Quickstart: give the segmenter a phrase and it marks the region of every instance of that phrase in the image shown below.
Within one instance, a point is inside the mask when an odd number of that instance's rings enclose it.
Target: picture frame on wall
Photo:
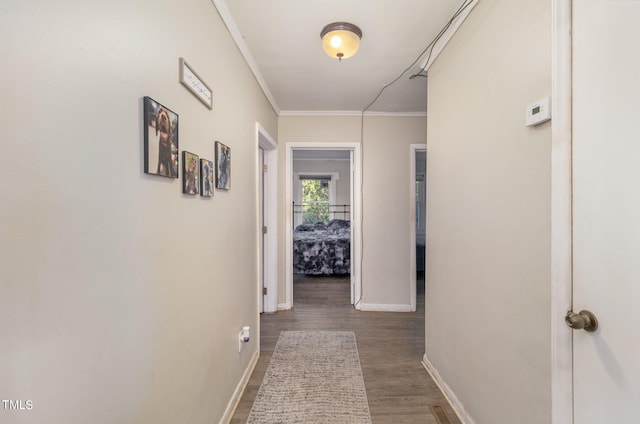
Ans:
[[[230,147],[216,140],[215,145],[216,176],[216,188],[220,189],[229,190],[230,188],[231,166],[231,160]]]
[[[200,181],[200,177],[199,156],[187,151],[183,151],[183,193],[193,195],[199,194]]]
[[[213,161],[210,161],[206,159],[200,159],[201,190],[200,189],[201,196],[206,197],[212,197],[214,192],[214,177],[213,177],[215,170]]]
[[[179,79],[182,84],[204,104],[210,109],[213,109],[213,94],[211,89],[189,64],[181,57],[179,60]]]
[[[178,178],[178,168],[179,164],[178,153],[179,149],[178,126],[179,115],[150,97],[146,96],[143,99],[144,155],[144,173],[172,178]]]

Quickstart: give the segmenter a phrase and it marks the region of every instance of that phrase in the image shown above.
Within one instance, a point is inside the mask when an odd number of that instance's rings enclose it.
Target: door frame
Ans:
[[[572,0],[552,0],[552,109],[551,200],[551,380],[552,424],[560,424],[573,423],[573,332],[564,324],[564,317],[572,307],[572,173],[571,165],[572,152]]]
[[[357,310],[361,309],[362,293],[362,281],[361,277],[362,263],[362,233],[361,229],[362,215],[362,171],[361,146],[359,142],[288,142],[286,145],[285,174],[285,285],[286,289],[284,305],[281,305],[281,309],[291,309],[293,305],[293,220],[292,216],[293,188],[293,150],[342,150],[351,151],[351,184],[352,188],[351,195],[352,203],[351,208],[351,233],[352,237],[351,260],[351,289],[352,297],[351,301]]]
[[[263,302],[263,311],[268,313],[277,312],[278,253],[278,220],[277,191],[278,158],[277,143],[260,124],[256,121],[256,172],[263,172],[259,168],[260,159],[259,152],[261,148],[264,153],[264,163],[267,167],[267,172],[263,174],[264,182],[264,224],[267,228],[267,232],[264,236],[264,253],[259,250],[258,254],[263,255],[264,277],[264,285],[267,289],[267,295],[262,295],[262,282],[260,276],[260,270],[258,269],[257,285],[258,295],[258,312],[261,306],[260,298]],[[256,173],[256,200],[257,210],[260,211],[260,175]],[[261,246],[262,228],[258,228],[256,232],[258,239],[257,246]],[[257,257],[258,267],[260,266],[260,256]],[[259,226],[261,221],[259,216],[257,220]]]
[[[409,197],[410,201],[409,208],[409,235],[410,250],[409,264],[410,274],[409,279],[410,301],[411,311],[415,312],[417,308],[417,283],[416,279],[417,272],[416,233],[416,200],[415,196],[416,178],[416,169],[417,151],[427,151],[427,144],[410,144],[410,176]],[[425,294],[426,292],[426,259],[425,261]],[[426,245],[425,247],[425,256],[426,254]]]
[[[266,250],[265,249],[265,244],[266,236],[263,231],[265,227],[265,213],[264,206],[266,198],[265,197],[265,188],[264,179],[265,173],[264,169],[265,165],[264,158],[264,154],[265,150],[261,147],[258,148],[258,194],[258,218],[259,222],[258,226],[259,242],[258,244],[259,280],[258,298],[260,299],[259,304],[259,313],[263,313],[265,296],[260,294],[264,288],[265,278],[264,274],[265,266],[264,259]]]

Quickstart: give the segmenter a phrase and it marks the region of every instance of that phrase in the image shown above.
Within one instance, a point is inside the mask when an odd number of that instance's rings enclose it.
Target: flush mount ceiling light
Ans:
[[[339,60],[346,59],[352,56],[357,52],[362,36],[362,31],[355,25],[344,22],[337,22],[325,26],[321,32],[322,45],[325,52],[331,57]]]

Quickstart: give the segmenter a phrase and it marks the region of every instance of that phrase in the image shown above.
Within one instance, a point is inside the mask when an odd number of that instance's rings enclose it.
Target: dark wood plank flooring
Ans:
[[[230,423],[245,423],[266,370],[280,332],[284,330],[314,330],[355,331],[366,390],[373,424],[425,423],[441,424],[431,413],[429,405],[442,405],[452,423],[460,423],[436,385],[421,364],[424,348],[424,281],[418,281],[417,313],[359,312],[350,303],[349,280],[344,278],[303,278],[294,280],[294,309],[261,316],[261,357]]]

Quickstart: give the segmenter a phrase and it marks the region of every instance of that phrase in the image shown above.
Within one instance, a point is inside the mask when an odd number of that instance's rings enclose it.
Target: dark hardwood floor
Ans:
[[[359,312],[350,303],[349,280],[344,278],[303,278],[294,280],[294,309],[261,316],[261,357],[230,423],[245,423],[266,370],[280,332],[284,330],[318,330],[355,331],[361,364],[373,424],[429,423],[437,424],[441,422],[431,413],[430,406],[439,405],[443,407],[451,423],[460,423],[441,393],[420,362],[424,353],[424,280],[418,282],[417,313]]]

